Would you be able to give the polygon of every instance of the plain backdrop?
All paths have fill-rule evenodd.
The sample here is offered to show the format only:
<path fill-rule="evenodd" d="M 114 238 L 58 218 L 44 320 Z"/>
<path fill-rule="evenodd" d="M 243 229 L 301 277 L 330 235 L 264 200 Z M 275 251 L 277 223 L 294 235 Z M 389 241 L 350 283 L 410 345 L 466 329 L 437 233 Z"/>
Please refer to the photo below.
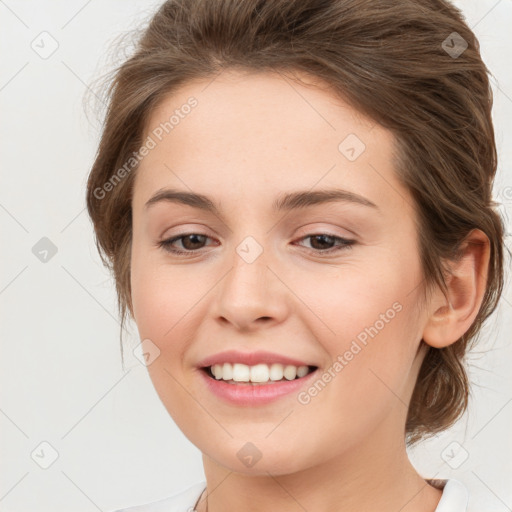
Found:
<path fill-rule="evenodd" d="M 114 283 L 102 265 L 94 245 L 92 228 L 85 209 L 85 184 L 98 142 L 100 124 L 84 114 L 83 96 L 93 81 L 109 69 L 109 48 L 120 35 L 146 21 L 161 2 L 136 0 L 17 0 L 0 0 L 1 33 L 0 108 L 1 185 L 0 190 L 1 254 L 0 277 L 1 380 L 0 395 L 1 456 L 0 511 L 77 512 L 107 511 L 166 497 L 204 478 L 200 453 L 177 428 L 159 400 L 144 367 L 129 349 L 124 372 L 121 363 Z M 507 286 L 499 309 L 486 326 L 476 351 L 470 355 L 470 376 L 473 386 L 470 411 L 455 427 L 410 452 L 411 459 L 424 477 L 457 478 L 471 489 L 471 510 L 512 511 L 512 354 L 510 335 L 512 324 L 512 297 L 507 276 Z M 494 117 L 500 163 L 494 194 L 507 220 L 512 210 L 512 135 L 511 0 L 462 0 L 458 2 L 479 39 L 484 60 L 493 73 Z M 126 339 L 134 348 L 138 343 L 136 327 L 129 324 L 133 334 Z"/>

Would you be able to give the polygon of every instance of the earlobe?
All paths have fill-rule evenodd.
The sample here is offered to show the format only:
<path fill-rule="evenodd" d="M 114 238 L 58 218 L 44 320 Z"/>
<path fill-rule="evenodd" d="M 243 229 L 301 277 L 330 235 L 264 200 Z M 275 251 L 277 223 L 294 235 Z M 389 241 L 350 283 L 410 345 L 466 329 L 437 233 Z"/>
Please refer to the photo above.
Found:
<path fill-rule="evenodd" d="M 461 249 L 461 256 L 458 260 L 450 262 L 450 275 L 446 278 L 447 290 L 446 298 L 441 290 L 437 290 L 430 303 L 429 317 L 426 324 L 423 335 L 424 342 L 431 346 L 438 348 L 443 348 L 455 342 L 470 328 L 480 309 L 486 288 L 490 254 L 490 243 L 488 237 L 480 230 L 474 228 L 466 238 Z"/>

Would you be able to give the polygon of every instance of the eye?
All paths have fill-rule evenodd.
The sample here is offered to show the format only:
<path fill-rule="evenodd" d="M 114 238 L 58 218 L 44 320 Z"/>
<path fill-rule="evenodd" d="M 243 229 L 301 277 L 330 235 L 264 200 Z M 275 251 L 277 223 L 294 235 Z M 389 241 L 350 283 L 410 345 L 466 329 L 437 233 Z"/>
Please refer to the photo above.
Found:
<path fill-rule="evenodd" d="M 197 251 L 207 238 L 211 238 L 207 236 L 199 233 L 187 233 L 165 240 L 158 242 L 158 246 L 171 253 L 178 254 L 189 254 Z M 180 241 L 185 250 L 180 249 L 173 246 L 176 241 Z"/>
<path fill-rule="evenodd" d="M 187 233 L 169 239 L 160 241 L 157 245 L 166 251 L 175 254 L 190 255 L 202 248 L 207 240 L 212 238 L 199 233 Z M 313 234 L 307 235 L 298 240 L 311 239 L 312 249 L 306 247 L 308 251 L 317 255 L 328 254 L 350 248 L 356 241 L 347 239 L 326 233 Z M 180 241 L 182 248 L 178 248 L 173 245 Z M 331 246 L 337 242 L 338 245 Z"/>
<path fill-rule="evenodd" d="M 343 250 L 350 249 L 355 242 L 355 240 L 351 240 L 326 233 L 318 233 L 307 235 L 299 240 L 311 239 L 312 250 L 308 251 L 313 253 L 322 255 L 325 254 L 329 254 Z M 328 246 L 332 246 L 336 241 L 340 244 L 332 247 L 325 247 Z"/>

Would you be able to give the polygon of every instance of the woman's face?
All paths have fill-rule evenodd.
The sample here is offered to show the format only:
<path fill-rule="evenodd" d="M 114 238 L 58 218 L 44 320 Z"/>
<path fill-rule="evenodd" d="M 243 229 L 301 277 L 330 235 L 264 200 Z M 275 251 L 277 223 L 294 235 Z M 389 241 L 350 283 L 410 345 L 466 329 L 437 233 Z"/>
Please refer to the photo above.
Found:
<path fill-rule="evenodd" d="M 287 474 L 351 453 L 377 453 L 403 444 L 407 407 L 424 351 L 418 351 L 427 316 L 420 309 L 422 282 L 412 199 L 395 177 L 392 158 L 393 140 L 391 133 L 365 118 L 329 92 L 274 74 L 244 75 L 226 72 L 214 79 L 190 83 L 166 98 L 152 114 L 144 138 L 147 149 L 138 169 L 134 187 L 131 280 L 134 317 L 148 357 L 148 371 L 161 401 L 184 434 L 207 456 L 230 470 L 253 474 Z M 263 351 L 271 353 L 266 360 L 256 357 L 245 362 L 268 363 L 248 372 L 255 377 L 266 368 L 279 372 L 279 357 L 291 358 L 298 366 L 315 366 L 317 370 L 297 380 L 263 384 L 229 383 L 208 376 L 203 368 L 206 358 L 231 350 L 245 355 Z M 189 195 L 188 203 L 169 197 L 146 203 L 165 189 Z M 347 191 L 335 198 L 325 202 L 325 191 Z M 234 355 L 221 355 L 221 364 L 238 362 Z M 285 199 L 301 191 L 303 200 Z M 206 196 L 209 208 L 194 195 Z M 175 238 L 165 247 L 158 243 Z M 180 255 L 169 250 L 187 251 Z"/>

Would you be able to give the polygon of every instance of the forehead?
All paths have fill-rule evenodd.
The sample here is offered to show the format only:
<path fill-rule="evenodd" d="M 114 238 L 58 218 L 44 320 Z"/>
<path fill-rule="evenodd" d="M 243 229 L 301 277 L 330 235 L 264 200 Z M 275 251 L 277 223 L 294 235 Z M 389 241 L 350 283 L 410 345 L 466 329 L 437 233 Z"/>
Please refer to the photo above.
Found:
<path fill-rule="evenodd" d="M 146 127 L 144 138 L 151 137 L 156 145 L 141 161 L 137 170 L 134 194 L 134 207 L 140 207 L 157 189 L 168 186 L 185 188 L 200 193 L 217 194 L 226 204 L 233 200 L 268 201 L 269 208 L 274 198 L 268 196 L 269 190 L 282 191 L 340 186 L 360 195 L 378 197 L 381 202 L 387 198 L 395 202 L 408 192 L 396 195 L 400 185 L 394 177 L 393 159 L 394 139 L 391 133 L 359 113 L 331 91 L 328 86 L 317 79 L 304 74 L 293 77 L 277 73 L 243 73 L 230 71 L 211 78 L 189 82 L 166 96 L 152 112 Z"/>

